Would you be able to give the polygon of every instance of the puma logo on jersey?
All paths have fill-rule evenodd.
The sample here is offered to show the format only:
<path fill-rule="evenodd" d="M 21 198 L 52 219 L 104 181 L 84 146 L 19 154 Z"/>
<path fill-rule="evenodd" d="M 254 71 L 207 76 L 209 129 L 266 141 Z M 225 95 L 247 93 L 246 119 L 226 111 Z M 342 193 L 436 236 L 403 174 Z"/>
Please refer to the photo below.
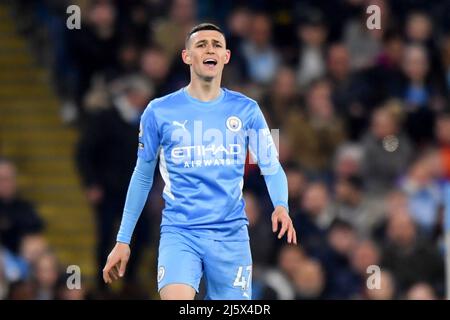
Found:
<path fill-rule="evenodd" d="M 177 121 L 173 121 L 172 123 L 174 126 L 178 126 L 182 128 L 182 129 L 186 131 L 186 130 L 185 126 L 188 120 L 186 120 L 182 123 L 181 123 Z"/>

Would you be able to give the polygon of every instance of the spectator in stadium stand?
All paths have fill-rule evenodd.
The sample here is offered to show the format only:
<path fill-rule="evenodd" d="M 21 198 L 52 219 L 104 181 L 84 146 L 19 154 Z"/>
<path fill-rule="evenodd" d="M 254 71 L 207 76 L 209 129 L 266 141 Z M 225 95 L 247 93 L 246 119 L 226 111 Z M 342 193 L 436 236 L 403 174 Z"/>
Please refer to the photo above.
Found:
<path fill-rule="evenodd" d="M 409 288 L 405 295 L 405 299 L 408 300 L 437 300 L 438 298 L 432 286 L 429 284 L 425 282 L 421 282 L 413 285 Z"/>
<path fill-rule="evenodd" d="M 36 298 L 35 286 L 34 285 L 31 281 L 25 280 L 20 280 L 22 281 L 18 281 L 11 284 L 10 287 L 9 293 L 7 299 L 10 300 L 35 300 Z"/>
<path fill-rule="evenodd" d="M 379 201 L 370 197 L 365 193 L 363 179 L 359 176 L 349 176 L 349 177 L 337 179 L 334 189 L 335 195 L 335 199 L 331 207 L 335 217 L 352 225 L 360 236 L 367 237 L 371 235 L 374 228 L 376 226 L 380 223 L 384 216 L 383 208 L 379 205 Z"/>
<path fill-rule="evenodd" d="M 390 217 L 391 216 L 398 213 L 402 213 L 409 214 L 409 203 L 407 194 L 399 188 L 393 188 L 382 198 L 380 198 L 380 206 L 383 208 L 384 212 L 383 218 L 380 222 L 374 229 L 372 235 L 372 239 L 380 246 L 384 246 L 387 241 L 387 227 Z"/>
<path fill-rule="evenodd" d="M 278 260 L 278 268 L 288 280 L 292 281 L 294 276 L 297 271 L 298 266 L 306 259 L 308 259 L 303 249 L 296 246 L 292 246 L 284 245 L 279 249 Z"/>
<path fill-rule="evenodd" d="M 435 112 L 442 110 L 444 107 L 442 95 L 439 84 L 430 77 L 430 60 L 424 47 L 419 44 L 411 44 L 405 48 L 402 67 L 403 75 L 403 80 L 398 88 L 393 88 L 392 94 L 404 100 L 404 109 L 407 115 L 405 126 L 407 133 L 418 146 L 428 143 L 433 139 L 433 132 Z"/>
<path fill-rule="evenodd" d="M 297 71 L 297 83 L 302 88 L 306 88 L 312 80 L 316 79 L 325 75 L 326 71 L 325 48 L 328 30 L 323 15 L 319 10 L 309 9 L 300 20 L 300 24 L 297 28 L 298 39 L 300 43 L 300 48 L 298 56 Z"/>
<path fill-rule="evenodd" d="M 326 59 L 327 67 L 327 74 L 328 78 L 333 85 L 334 100 L 337 110 L 341 112 L 345 109 L 346 106 L 350 104 L 351 99 L 350 95 L 352 94 L 350 86 L 352 74 L 350 68 L 350 56 L 347 47 L 341 43 L 333 43 L 328 47 Z"/>
<path fill-rule="evenodd" d="M 380 5 L 382 24 L 384 28 L 369 30 L 366 25 L 367 19 L 366 11 L 364 6 L 361 6 L 357 16 L 356 17 L 346 21 L 343 32 L 343 41 L 348 49 L 350 54 L 350 62 L 352 71 L 361 70 L 373 66 L 377 55 L 378 55 L 381 50 L 381 39 L 383 33 L 389 24 L 389 15 L 385 1 L 377 1 L 377 5 Z M 375 4 L 373 0 L 371 4 Z"/>
<path fill-rule="evenodd" d="M 34 264 L 41 255 L 50 249 L 48 244 L 46 240 L 43 235 L 39 234 L 31 234 L 24 237 L 21 242 L 19 254 L 26 262 L 30 265 Z"/>
<path fill-rule="evenodd" d="M 285 169 L 288 181 L 289 205 L 290 211 L 294 213 L 298 211 L 300 208 L 303 195 L 307 187 L 307 182 L 308 184 L 307 178 L 304 173 L 299 166 L 294 163 L 288 163 Z"/>
<path fill-rule="evenodd" d="M 10 292 L 10 288 L 11 284 L 15 282 L 22 281 L 27 278 L 29 269 L 25 262 L 19 257 L 14 255 L 2 246 L 0 241 L 0 300 L 3 300 L 7 298 Z"/>
<path fill-rule="evenodd" d="M 292 69 L 286 66 L 282 66 L 278 70 L 273 82 L 261 102 L 261 107 L 267 119 L 269 127 L 275 129 L 282 129 L 286 120 L 292 112 L 300 112 L 300 98 L 298 94 L 298 90 L 296 85 L 295 74 Z"/>
<path fill-rule="evenodd" d="M 245 60 L 248 73 L 251 82 L 261 85 L 268 85 L 274 78 L 281 62 L 279 54 L 271 42 L 272 32 L 272 24 L 268 15 L 264 13 L 257 13 L 252 16 L 250 30 L 248 37 L 243 41 L 241 49 Z"/>
<path fill-rule="evenodd" d="M 437 37 L 434 37 L 436 26 L 430 15 L 426 11 L 416 10 L 411 10 L 408 14 L 404 27 L 405 37 L 408 44 L 417 44 L 423 46 L 426 52 L 430 73 L 427 80 L 434 84 L 438 84 L 441 85 L 444 77 L 443 70 L 443 62 L 439 53 L 439 45 L 436 44 Z"/>
<path fill-rule="evenodd" d="M 326 235 L 334 219 L 330 209 L 330 195 L 325 185 L 320 182 L 314 182 L 309 184 L 303 196 L 302 205 L 301 209 L 297 212 L 292 214 L 295 227 L 297 228 L 302 246 L 308 255 L 323 260 L 329 251 L 326 241 Z"/>
<path fill-rule="evenodd" d="M 193 0 L 173 0 L 169 10 L 168 16 L 156 21 L 154 29 L 154 38 L 155 44 L 161 47 L 171 63 L 184 46 L 185 37 L 196 23 L 196 16 L 195 18 L 197 1 Z"/>
<path fill-rule="evenodd" d="M 29 266 L 23 258 L 19 256 L 13 254 L 2 246 L 0 242 L 0 300 L 6 297 L 9 291 L 9 285 L 12 283 L 24 280 L 28 278 L 30 269 Z"/>
<path fill-rule="evenodd" d="M 293 146 L 291 145 L 287 136 L 284 132 L 284 130 L 281 130 L 277 133 L 279 137 L 279 145 L 278 149 L 279 155 L 279 161 L 284 165 L 289 166 L 289 164 L 291 164 L 295 163 L 294 159 L 293 158 Z"/>
<path fill-rule="evenodd" d="M 389 92 L 389 88 L 398 86 L 402 76 L 402 66 L 405 46 L 405 42 L 400 33 L 395 28 L 384 33 L 383 38 L 383 46 L 382 50 L 378 56 L 376 62 L 374 69 L 375 73 L 377 73 L 378 80 L 383 79 L 383 83 L 378 83 L 375 85 L 383 87 L 382 89 L 378 89 L 385 97 Z"/>
<path fill-rule="evenodd" d="M 445 179 L 450 180 L 450 112 L 447 112 L 439 114 L 436 120 L 435 133 L 436 138 L 437 142 L 438 151 L 440 155 L 441 161 L 443 168 L 443 174 Z"/>
<path fill-rule="evenodd" d="M 350 299 L 357 295 L 360 291 L 361 285 L 361 280 L 355 272 L 351 269 L 350 262 L 351 255 L 357 245 L 359 239 L 355 230 L 350 224 L 339 220 L 335 220 L 327 234 L 327 254 L 320 257 L 320 261 L 324 269 L 326 277 L 326 286 L 324 292 L 325 298 L 338 299 Z"/>
<path fill-rule="evenodd" d="M 117 64 L 110 73 L 109 78 L 113 79 L 131 75 L 139 71 L 139 64 L 140 52 L 139 48 L 136 43 L 130 41 L 126 41 L 128 42 L 121 43 L 118 49 L 117 58 L 118 61 Z"/>
<path fill-rule="evenodd" d="M 250 31 L 250 26 L 252 15 L 250 9 L 244 6 L 237 6 L 230 14 L 227 19 L 227 28 L 226 32 L 227 48 L 233 53 L 233 57 L 223 72 L 223 80 L 224 86 L 229 87 L 233 90 L 240 91 L 239 86 L 248 81 L 248 74 L 246 68 L 246 62 L 240 49 L 245 38 L 247 38 Z"/>
<path fill-rule="evenodd" d="M 381 269 L 385 268 L 390 270 L 394 276 L 397 282 L 397 286 L 400 293 L 404 292 L 408 287 L 417 282 L 425 281 L 433 285 L 436 291 L 443 293 L 444 279 L 444 262 L 436 247 L 428 241 L 421 237 L 413 220 L 409 214 L 403 212 L 399 212 L 390 216 L 388 221 L 387 230 L 387 243 L 382 250 Z"/>
<path fill-rule="evenodd" d="M 0 158 L 0 242 L 3 246 L 14 254 L 18 254 L 21 242 L 24 237 L 30 234 L 38 234 L 42 233 L 44 226 L 44 222 L 36 211 L 32 203 L 22 198 L 18 193 L 17 180 L 17 173 L 15 165 L 9 160 L 4 158 Z"/>
<path fill-rule="evenodd" d="M 136 152 L 138 137 L 140 116 L 152 95 L 151 87 L 146 80 L 141 77 L 134 76 L 124 80 L 122 91 L 113 101 L 113 106 L 92 115 L 90 120 L 85 127 L 78 145 L 76 157 L 77 163 L 86 191 L 87 198 L 95 209 L 97 244 L 96 256 L 98 266 L 103 265 L 106 261 L 110 246 L 115 242 L 115 225 L 120 220 L 123 210 L 125 198 L 130 177 L 136 161 Z M 131 257 L 125 277 L 126 283 L 124 290 L 134 290 L 138 285 L 136 280 L 138 263 L 149 236 L 149 224 L 147 215 L 143 214 L 137 226 L 133 245 L 136 251 Z M 101 273 L 102 268 L 98 267 L 99 273 L 97 278 L 99 287 L 103 288 L 104 284 Z"/>
<path fill-rule="evenodd" d="M 274 239 L 271 232 L 271 226 L 262 214 L 259 201 L 256 196 L 250 192 L 244 192 L 244 198 L 246 205 L 245 211 L 249 222 L 248 230 L 249 229 L 250 244 L 252 251 L 252 260 L 255 268 L 260 267 L 264 267 L 272 263 L 274 258 Z"/>
<path fill-rule="evenodd" d="M 108 1 L 96 1 L 89 5 L 85 19 L 82 20 L 84 24 L 80 30 L 72 30 L 68 34 L 68 50 L 77 72 L 76 96 L 75 101 L 79 109 L 80 116 L 84 118 L 85 113 L 82 107 L 83 98 L 90 86 L 94 75 L 100 73 L 105 73 L 109 72 L 117 65 L 117 61 L 119 44 L 119 35 L 117 29 L 116 21 L 117 13 L 113 4 Z"/>
<path fill-rule="evenodd" d="M 168 93 L 171 89 L 168 83 L 169 74 L 170 62 L 168 58 L 165 54 L 162 48 L 156 46 L 152 46 L 147 48 L 142 52 L 140 64 L 141 74 L 148 79 L 147 80 L 151 82 L 155 90 L 154 96 L 159 97 L 164 95 Z"/>
<path fill-rule="evenodd" d="M 347 178 L 351 176 L 357 176 L 361 174 L 362 161 L 363 151 L 361 145 L 353 143 L 344 143 L 339 146 L 335 153 L 334 158 L 333 168 L 334 174 L 333 173 L 334 179 Z"/>
<path fill-rule="evenodd" d="M 148 3 L 139 0 L 133 1 L 123 1 L 115 2 L 115 6 L 118 13 L 118 27 L 120 34 L 121 40 L 126 42 L 129 41 L 135 44 L 139 47 L 143 47 L 147 44 L 152 42 L 153 35 L 150 31 L 149 21 L 152 21 L 154 15 L 162 11 L 162 7 L 164 3 L 156 1 Z"/>
<path fill-rule="evenodd" d="M 261 268 L 255 269 L 254 275 L 252 277 L 254 281 L 253 284 L 253 299 L 268 299 L 291 300 L 295 297 L 295 293 L 292 280 L 291 278 L 296 271 L 300 263 L 305 257 L 303 251 L 299 246 L 283 245 L 277 253 L 278 255 L 277 268 Z"/>
<path fill-rule="evenodd" d="M 333 251 L 337 254 L 344 258 L 346 264 L 348 264 L 350 255 L 354 250 L 359 240 L 358 234 L 351 224 L 340 219 L 336 219 L 333 223 L 331 227 L 328 232 L 327 237 L 328 244 Z"/>
<path fill-rule="evenodd" d="M 35 295 L 34 299 L 39 300 L 54 300 L 56 296 L 57 283 L 60 276 L 60 267 L 57 259 L 53 252 L 49 251 L 45 251 L 42 255 L 38 257 L 33 267 L 32 274 L 32 279 L 35 290 Z"/>
<path fill-rule="evenodd" d="M 372 274 L 367 272 L 370 271 L 369 266 L 379 266 L 381 259 L 381 254 L 380 249 L 375 242 L 369 239 L 365 239 L 358 242 L 354 249 L 350 254 L 350 259 L 351 269 L 360 280 L 359 294 L 363 293 L 364 289 L 366 285 L 367 278 Z"/>
<path fill-rule="evenodd" d="M 386 270 L 382 269 L 380 276 L 379 288 L 375 286 L 376 287 L 370 287 L 366 285 L 364 286 L 365 288 L 362 298 L 369 300 L 392 300 L 397 299 L 398 295 L 396 284 L 396 279 L 391 272 Z M 377 284 L 374 280 L 373 282 L 368 282 L 370 283 Z"/>
<path fill-rule="evenodd" d="M 413 218 L 423 232 L 430 236 L 440 221 L 440 208 L 444 205 L 443 200 L 442 188 L 439 183 L 439 179 L 442 172 L 441 159 L 436 150 L 432 149 L 419 155 L 409 168 L 408 172 L 405 177 L 401 180 L 400 185 L 402 189 L 408 197 L 410 211 Z"/>
<path fill-rule="evenodd" d="M 350 55 L 346 46 L 341 43 L 335 43 L 328 46 L 327 57 L 327 77 L 332 85 L 332 98 L 337 112 L 345 121 L 346 131 L 350 140 L 355 141 L 357 140 L 367 125 L 369 114 L 363 110 L 362 103 L 360 96 L 362 95 L 361 80 L 356 74 L 351 72 L 350 67 Z"/>
<path fill-rule="evenodd" d="M 86 286 L 82 284 L 86 282 L 82 278 L 80 282 L 82 287 L 78 288 L 69 288 L 67 284 L 67 280 L 68 274 L 62 273 L 59 278 L 56 285 L 56 292 L 55 299 L 60 300 L 89 300 L 91 297 L 87 294 L 86 290 Z"/>
<path fill-rule="evenodd" d="M 393 107 L 384 106 L 376 110 L 372 116 L 371 125 L 369 130 L 362 140 L 363 152 L 362 171 L 362 175 L 366 184 L 367 190 L 370 194 L 378 195 L 382 195 L 395 185 L 396 181 L 401 174 L 404 174 L 411 160 L 413 150 L 410 141 L 406 135 L 402 133 L 399 117 Z"/>
<path fill-rule="evenodd" d="M 382 49 L 376 57 L 374 64 L 367 68 L 360 70 L 355 70 L 348 75 L 344 88 L 341 83 L 334 81 L 333 83 L 337 86 L 332 95 L 336 100 L 336 106 L 339 112 L 343 112 L 346 124 L 346 129 L 349 139 L 356 142 L 361 138 L 369 124 L 373 110 L 391 96 L 391 92 L 392 88 L 398 87 L 402 80 L 401 65 L 403 57 L 404 43 L 403 39 L 397 31 L 393 30 L 387 30 L 383 35 Z M 329 53 L 329 67 L 331 78 L 335 80 L 333 69 L 338 68 L 344 68 L 338 63 L 345 58 L 339 56 L 344 56 L 343 52 L 348 51 L 347 47 L 337 50 L 332 46 Z M 336 60 L 335 64 L 330 63 L 334 60 Z"/>
<path fill-rule="evenodd" d="M 323 293 L 325 288 L 326 282 L 324 271 L 320 263 L 312 259 L 305 259 L 297 268 L 293 278 L 294 285 L 295 291 L 295 300 L 319 300 L 324 299 Z"/>
<path fill-rule="evenodd" d="M 292 114 L 289 118 L 284 128 L 292 146 L 303 146 L 300 148 L 293 148 L 293 158 L 297 161 L 310 173 L 318 174 L 326 176 L 331 166 L 332 159 L 337 147 L 344 142 L 345 134 L 343 124 L 341 120 L 335 113 L 334 106 L 331 97 L 331 87 L 329 82 L 324 79 L 317 79 L 312 82 L 306 94 L 306 106 L 304 114 L 300 113 Z"/>

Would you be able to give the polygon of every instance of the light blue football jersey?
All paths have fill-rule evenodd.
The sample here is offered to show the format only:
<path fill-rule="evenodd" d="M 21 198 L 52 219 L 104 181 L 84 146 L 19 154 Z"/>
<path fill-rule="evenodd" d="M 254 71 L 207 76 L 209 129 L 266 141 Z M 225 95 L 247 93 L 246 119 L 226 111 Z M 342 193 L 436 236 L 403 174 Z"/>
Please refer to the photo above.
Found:
<path fill-rule="evenodd" d="M 256 102 L 242 94 L 223 88 L 218 98 L 212 101 L 203 102 L 190 96 L 185 87 L 174 93 L 152 100 L 142 115 L 139 139 L 138 157 L 146 161 L 150 161 L 159 158 L 159 169 L 165 184 L 163 195 L 165 202 L 162 218 L 161 231 L 186 230 L 194 235 L 208 239 L 224 241 L 248 241 L 247 220 L 244 210 L 245 205 L 242 195 L 244 168 L 248 147 L 252 156 L 266 175 L 279 166 L 277 150 L 261 110 Z"/>

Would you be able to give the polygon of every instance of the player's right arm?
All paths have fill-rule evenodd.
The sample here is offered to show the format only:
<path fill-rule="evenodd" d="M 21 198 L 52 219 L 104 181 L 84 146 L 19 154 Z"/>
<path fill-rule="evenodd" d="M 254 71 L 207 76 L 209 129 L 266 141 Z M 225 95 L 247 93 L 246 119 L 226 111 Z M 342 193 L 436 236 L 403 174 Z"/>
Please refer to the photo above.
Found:
<path fill-rule="evenodd" d="M 124 275 L 126 266 L 131 252 L 129 246 L 134 229 L 141 213 L 144 207 L 153 182 L 153 176 L 157 160 L 146 161 L 138 157 L 137 163 L 130 181 L 121 223 L 117 238 L 117 243 L 109 255 L 105 266 L 103 270 L 103 278 L 106 283 L 110 283 L 115 280 Z"/>
<path fill-rule="evenodd" d="M 124 275 L 126 267 L 131 251 L 129 246 L 135 226 L 144 207 L 149 193 L 153 183 L 153 178 L 159 151 L 159 135 L 155 117 L 150 105 L 143 114 L 141 121 L 139 140 L 138 157 L 136 165 L 130 181 L 127 194 L 121 223 L 117 238 L 117 243 L 109 255 L 105 266 L 103 270 L 103 278 L 106 284 L 116 280 Z"/>

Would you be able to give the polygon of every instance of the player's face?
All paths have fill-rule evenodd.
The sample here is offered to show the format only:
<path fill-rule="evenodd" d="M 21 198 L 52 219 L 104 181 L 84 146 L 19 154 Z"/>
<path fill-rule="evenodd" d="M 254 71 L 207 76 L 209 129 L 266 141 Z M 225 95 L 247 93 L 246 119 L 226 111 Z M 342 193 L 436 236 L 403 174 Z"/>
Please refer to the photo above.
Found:
<path fill-rule="evenodd" d="M 186 64 L 190 65 L 195 73 L 201 78 L 209 80 L 221 75 L 224 65 L 228 63 L 230 58 L 230 51 L 226 49 L 224 36 L 219 32 L 212 30 L 203 30 L 192 34 L 191 38 L 182 54 L 183 60 Z"/>

